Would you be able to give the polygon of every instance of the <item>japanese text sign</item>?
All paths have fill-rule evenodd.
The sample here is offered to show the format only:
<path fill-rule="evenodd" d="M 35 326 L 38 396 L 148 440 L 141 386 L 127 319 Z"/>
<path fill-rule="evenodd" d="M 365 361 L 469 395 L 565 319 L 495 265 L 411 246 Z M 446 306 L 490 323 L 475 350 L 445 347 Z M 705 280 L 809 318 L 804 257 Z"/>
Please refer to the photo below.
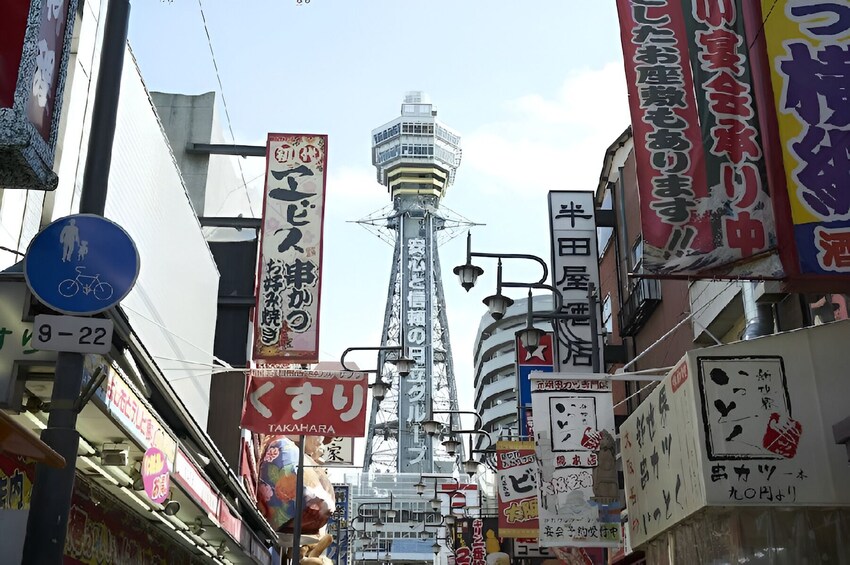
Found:
<path fill-rule="evenodd" d="M 777 277 L 784 274 L 775 252 L 776 238 L 772 208 L 766 184 L 757 114 L 751 91 L 751 77 L 739 0 L 617 0 L 635 146 L 643 239 L 642 269 L 645 274 L 694 276 L 732 273 L 757 277 Z M 695 99 L 695 88 L 705 95 Z"/>
<path fill-rule="evenodd" d="M 538 466 L 539 514 L 539 542 L 541 546 L 616 547 L 620 542 L 619 514 L 612 522 L 610 509 L 619 505 L 619 498 L 616 473 L 598 474 L 600 468 L 615 468 L 614 421 L 610 380 L 599 374 L 574 375 L 559 373 L 532 373 L 532 402 L 535 421 L 535 443 Z"/>
<path fill-rule="evenodd" d="M 242 427 L 252 431 L 267 434 L 307 435 L 345 437 L 363 437 L 365 433 L 367 376 L 364 372 L 316 371 L 288 369 L 264 369 L 250 372 L 242 419 Z"/>
<path fill-rule="evenodd" d="M 333 437 L 329 442 L 324 445 L 323 449 L 322 464 L 326 466 L 354 466 L 354 437 Z"/>
<path fill-rule="evenodd" d="M 621 426 L 621 442 L 631 542 L 636 548 L 705 506 L 837 506 L 850 504 L 850 486 L 843 478 L 846 471 L 846 453 L 842 446 L 831 443 L 830 425 L 845 416 L 850 388 L 842 368 L 846 363 L 846 340 L 850 332 L 850 322 L 838 323 L 690 352 Z"/>
<path fill-rule="evenodd" d="M 775 100 L 778 131 L 795 240 L 801 274 L 833 275 L 850 273 L 850 162 L 847 157 L 850 138 L 850 113 L 847 109 L 848 57 L 850 49 L 850 5 L 847 1 L 798 2 L 787 0 L 761 0 L 762 11 L 771 15 L 764 19 L 763 34 L 769 60 L 772 94 Z"/>
<path fill-rule="evenodd" d="M 288 363 L 314 363 L 318 361 L 323 216 L 327 159 L 327 136 L 295 134 L 269 134 L 267 146 L 267 167 L 258 280 L 253 358 L 261 364 Z"/>
<path fill-rule="evenodd" d="M 694 391 L 690 386 L 692 379 L 686 362 L 682 360 L 648 396 L 627 421 L 620 427 L 621 453 L 629 520 L 629 539 L 633 545 L 639 545 L 663 529 L 679 521 L 697 509 L 704 496 L 698 464 L 700 450 L 695 435 Z"/>
<path fill-rule="evenodd" d="M 328 521 L 327 530 L 334 538 L 324 555 L 336 565 L 350 565 L 353 557 L 350 541 L 350 531 L 348 527 L 348 523 L 351 517 L 352 509 L 351 486 L 346 484 L 334 484 L 334 498 L 336 502 L 336 506 Z"/>
<path fill-rule="evenodd" d="M 504 537 L 517 538 L 538 538 L 538 508 L 537 465 L 533 441 L 511 441 L 499 440 L 496 445 L 497 470 L 498 520 L 499 534 Z"/>
<path fill-rule="evenodd" d="M 497 556 L 503 555 L 507 560 L 508 556 L 500 551 L 491 551 L 498 548 L 492 546 L 494 540 L 498 546 L 498 538 L 496 534 L 497 526 L 495 520 L 487 518 L 468 518 L 470 519 L 459 520 L 455 528 L 454 538 L 451 542 L 455 558 L 455 565 L 487 565 L 487 563 L 497 563 Z"/>
<path fill-rule="evenodd" d="M 207 511 L 207 517 L 217 523 L 219 498 L 217 493 L 213 489 L 208 481 L 182 451 L 178 449 L 174 469 L 174 478 L 199 505 Z"/>
<path fill-rule="evenodd" d="M 155 447 L 150 447 L 145 452 L 142 460 L 141 469 L 141 474 L 145 492 L 150 500 L 157 503 L 162 503 L 170 496 L 170 477 L 167 457 L 161 450 Z"/>
<path fill-rule="evenodd" d="M 552 257 L 551 263 L 553 284 L 557 289 L 562 301 L 561 312 L 578 317 L 574 319 L 557 321 L 557 356 L 555 366 L 560 373 L 587 373 L 592 371 L 594 347 L 599 359 L 600 367 L 604 365 L 602 341 L 598 335 L 593 335 L 590 316 L 595 316 L 597 329 L 602 328 L 601 311 L 598 306 L 591 313 L 588 295 L 590 284 L 599 290 L 599 276 L 594 198 L 594 193 L 586 191 L 549 191 L 549 205 Z"/>

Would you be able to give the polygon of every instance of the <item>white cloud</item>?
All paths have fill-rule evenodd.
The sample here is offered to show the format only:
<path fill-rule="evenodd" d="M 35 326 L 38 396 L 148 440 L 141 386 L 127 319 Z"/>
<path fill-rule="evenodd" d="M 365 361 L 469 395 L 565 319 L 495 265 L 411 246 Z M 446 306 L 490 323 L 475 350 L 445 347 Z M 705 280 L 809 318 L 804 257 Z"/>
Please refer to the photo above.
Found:
<path fill-rule="evenodd" d="M 470 174 L 490 176 L 489 189 L 497 192 L 522 190 L 540 193 L 557 189 L 592 189 L 596 185 L 605 150 L 630 123 L 624 74 L 621 62 L 612 62 L 599 69 L 587 69 L 571 72 L 564 81 L 556 96 L 550 98 L 532 93 L 503 103 L 509 117 L 504 120 L 486 125 L 464 136 L 464 177 L 469 178 Z"/>

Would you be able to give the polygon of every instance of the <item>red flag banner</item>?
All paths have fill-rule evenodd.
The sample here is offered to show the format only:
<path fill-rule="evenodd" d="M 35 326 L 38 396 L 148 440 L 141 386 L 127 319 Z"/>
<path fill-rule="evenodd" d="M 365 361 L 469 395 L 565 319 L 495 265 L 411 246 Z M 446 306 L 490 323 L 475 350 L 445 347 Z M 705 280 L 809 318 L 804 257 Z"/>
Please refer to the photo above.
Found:
<path fill-rule="evenodd" d="M 248 384 L 242 419 L 242 428 L 264 434 L 303 435 L 343 437 L 363 437 L 365 433 L 367 390 L 367 374 L 362 372 L 316 371 L 288 369 L 267 369 L 248 372 Z"/>
<path fill-rule="evenodd" d="M 746 64 L 746 46 L 738 31 L 735 1 L 617 0 L 631 115 L 640 199 L 643 240 L 642 270 L 646 276 L 740 276 L 775 278 L 783 275 L 779 260 L 772 254 L 767 261 L 752 261 L 774 249 L 776 244 L 769 198 L 764 186 L 760 147 Z M 704 105 L 696 104 L 693 68 L 698 68 L 699 92 L 708 95 Z M 689 49 L 689 38 L 699 26 L 700 34 Z M 700 108 L 707 119 L 700 121 Z M 683 5 L 692 9 L 686 15 Z"/>

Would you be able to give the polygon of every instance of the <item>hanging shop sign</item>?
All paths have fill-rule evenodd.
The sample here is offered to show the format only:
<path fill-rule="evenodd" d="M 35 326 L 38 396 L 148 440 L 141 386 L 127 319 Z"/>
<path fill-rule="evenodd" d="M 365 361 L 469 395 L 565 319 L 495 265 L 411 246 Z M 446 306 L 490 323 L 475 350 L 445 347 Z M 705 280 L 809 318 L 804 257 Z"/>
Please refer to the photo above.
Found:
<path fill-rule="evenodd" d="M 318 371 L 287 369 L 267 369 L 247 372 L 249 378 L 242 418 L 242 427 L 258 433 L 347 437 L 363 437 L 365 433 L 367 374 L 362 372 Z"/>
<path fill-rule="evenodd" d="M 621 444 L 631 544 L 637 548 L 706 506 L 840 506 L 850 504 L 850 485 L 846 480 L 846 450 L 832 441 L 831 425 L 846 417 L 846 398 L 850 397 L 850 385 L 844 375 L 846 341 L 850 331 L 850 322 L 845 321 L 747 341 L 689 352 L 621 426 Z"/>
<path fill-rule="evenodd" d="M 327 135 L 269 134 L 267 144 L 267 167 L 260 252 L 253 352 L 253 358 L 260 364 L 318 363 L 322 243 L 327 161 Z"/>
<path fill-rule="evenodd" d="M 769 85 L 772 89 L 781 155 L 784 167 L 780 174 L 785 180 L 800 271 L 803 275 L 840 275 L 850 273 L 850 186 L 848 182 L 847 141 L 850 137 L 850 126 L 842 82 L 846 80 L 846 73 L 837 54 L 846 53 L 850 46 L 850 21 L 847 2 L 802 2 L 761 0 L 762 13 L 770 15 L 759 22 L 768 57 Z"/>
<path fill-rule="evenodd" d="M 245 536 L 243 523 L 236 512 L 231 510 L 229 503 L 223 497 L 219 496 L 218 511 L 217 519 L 222 529 L 229 534 L 231 538 L 243 547 L 250 547 L 250 539 Z"/>
<path fill-rule="evenodd" d="M 99 388 L 94 397 L 104 404 L 109 415 L 117 421 L 126 433 L 146 450 L 152 447 L 158 448 L 165 456 L 169 469 L 173 469 L 177 447 L 177 442 L 165 426 L 136 390 L 115 367 L 99 355 L 86 355 L 84 359 L 83 378 L 84 383 L 88 382 L 99 367 L 107 371 L 106 386 L 105 390 Z"/>
<path fill-rule="evenodd" d="M 535 456 L 534 441 L 510 441 L 500 440 L 496 445 L 497 470 L 498 520 L 499 535 L 511 538 L 535 538 L 535 544 L 538 533 L 538 507 L 537 464 Z"/>
<path fill-rule="evenodd" d="M 142 460 L 141 469 L 141 474 L 146 495 L 151 501 L 162 504 L 170 495 L 170 474 L 168 466 L 168 459 L 163 451 L 155 447 L 150 447 L 145 452 Z"/>
<path fill-rule="evenodd" d="M 612 520 L 611 510 L 620 507 L 616 465 L 614 416 L 610 380 L 599 374 L 572 375 L 559 373 L 549 374 L 532 373 L 532 409 L 535 417 L 535 444 L 538 467 L 538 482 L 539 544 L 546 547 L 568 546 L 579 547 L 617 547 L 620 542 L 619 509 Z"/>
<path fill-rule="evenodd" d="M 32 0 L 4 3 L 2 21 L 0 25 L 0 126 L 0 187 L 21 189 L 54 190 L 59 179 L 53 171 L 54 158 L 60 121 L 63 96 L 77 7 L 77 0 Z"/>
<path fill-rule="evenodd" d="M 646 275 L 694 277 L 724 275 L 776 278 L 783 276 L 783 269 L 775 252 L 777 244 L 770 197 L 766 185 L 758 119 L 752 94 L 747 39 L 743 31 L 741 0 L 726 0 L 719 2 L 660 0 L 648 4 L 617 0 L 634 139 L 640 197 L 643 244 L 641 267 Z M 697 101 L 694 94 L 697 90 L 706 94 Z"/>
<path fill-rule="evenodd" d="M 531 371 L 548 372 L 553 372 L 555 360 L 554 344 L 554 336 L 553 332 L 548 332 L 541 337 L 540 344 L 533 354 L 523 346 L 520 337 L 515 337 L 516 366 L 519 396 L 520 422 L 520 437 L 533 437 L 533 424 L 531 412 L 531 390 L 530 375 Z"/>
<path fill-rule="evenodd" d="M 510 556 L 502 551 L 496 520 L 492 518 L 470 518 L 457 521 L 451 541 L 446 542 L 452 546 L 448 549 L 453 552 L 455 565 L 483 565 L 494 564 L 498 565 L 510 562 Z"/>
<path fill-rule="evenodd" d="M 351 517 L 352 509 L 351 486 L 346 484 L 333 484 L 336 506 L 329 519 L 326 531 L 333 536 L 333 541 L 324 554 L 336 565 L 351 565 L 353 557 L 350 544 L 350 538 L 349 521 Z"/>
<path fill-rule="evenodd" d="M 603 344 L 598 332 L 602 327 L 600 305 L 591 312 L 588 296 L 590 285 L 599 290 L 599 274 L 594 197 L 594 193 L 587 191 L 549 191 L 549 214 L 551 237 L 553 286 L 557 288 L 562 301 L 561 312 L 587 318 L 557 321 L 556 367 L 559 372 L 585 374 L 593 371 L 593 356 L 598 355 L 599 367 L 604 366 Z M 590 319 L 591 315 L 595 317 L 597 332 L 594 336 Z"/>

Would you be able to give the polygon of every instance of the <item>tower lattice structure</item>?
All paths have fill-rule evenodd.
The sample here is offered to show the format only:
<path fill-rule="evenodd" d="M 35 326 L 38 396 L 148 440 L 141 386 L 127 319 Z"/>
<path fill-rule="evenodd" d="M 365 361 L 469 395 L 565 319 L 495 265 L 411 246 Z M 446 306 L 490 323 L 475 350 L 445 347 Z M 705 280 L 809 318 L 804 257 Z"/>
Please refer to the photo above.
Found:
<path fill-rule="evenodd" d="M 441 446 L 424 432 L 421 423 L 436 411 L 457 410 L 458 404 L 438 249 L 438 235 L 456 222 L 441 210 L 441 202 L 446 190 L 453 182 L 461 159 L 460 136 L 436 119 L 437 111 L 423 92 L 408 92 L 402 104 L 400 116 L 372 131 L 373 161 L 379 182 L 387 187 L 392 203 L 392 209 L 378 221 L 389 231 L 394 249 L 381 342 L 385 346 L 404 345 L 414 364 L 409 376 L 400 377 L 392 363 L 387 362 L 396 352 L 382 352 L 379 358 L 383 381 L 391 387 L 382 401 L 373 400 L 363 470 L 382 472 L 418 473 L 451 471 L 458 455 L 449 456 Z M 449 415 L 434 418 L 447 422 Z M 451 416 L 457 429 L 457 416 Z"/>

